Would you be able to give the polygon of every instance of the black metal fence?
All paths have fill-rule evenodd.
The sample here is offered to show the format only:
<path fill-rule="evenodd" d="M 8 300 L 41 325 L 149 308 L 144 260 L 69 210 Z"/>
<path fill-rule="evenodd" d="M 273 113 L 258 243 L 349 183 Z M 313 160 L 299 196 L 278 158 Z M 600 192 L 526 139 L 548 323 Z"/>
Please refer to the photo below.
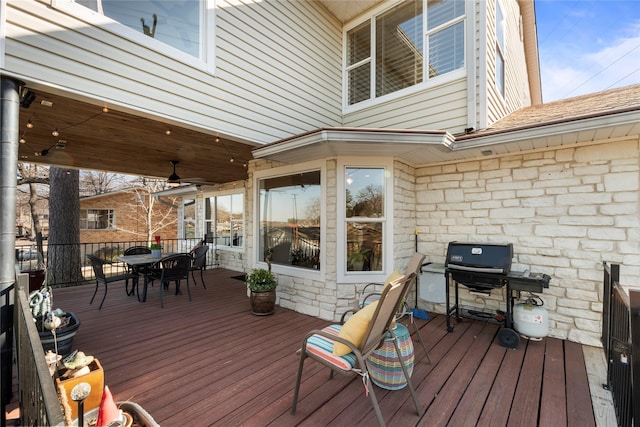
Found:
<path fill-rule="evenodd" d="M 15 301 L 14 318 L 18 381 L 21 425 L 30 426 L 62 426 L 66 425 L 63 412 L 60 405 L 55 385 L 46 363 L 43 347 L 32 316 L 27 298 L 26 285 L 26 280 L 17 287 Z"/>
<path fill-rule="evenodd" d="M 608 366 L 607 373 L 607 382 L 604 386 L 612 393 L 618 425 L 622 427 L 640 426 L 640 291 L 629 290 L 629 296 L 619 284 L 619 265 L 613 264 L 607 265 L 605 261 L 603 282 L 604 290 L 603 318 L 602 323 L 602 342 Z"/>
<path fill-rule="evenodd" d="M 21 272 L 29 273 L 30 280 L 37 283 L 30 283 L 30 288 L 39 288 L 44 277 L 42 271 L 45 266 L 49 268 L 51 262 L 69 264 L 80 263 L 81 269 L 70 270 L 62 277 L 53 277 L 49 275 L 47 279 L 48 284 L 54 287 L 60 287 L 71 286 L 93 280 L 94 276 L 86 255 L 91 254 L 95 255 L 102 259 L 118 263 L 116 257 L 123 254 L 124 250 L 133 246 L 148 246 L 148 241 L 126 241 L 122 242 L 109 242 L 70 244 L 58 244 L 54 245 L 46 243 L 43 248 L 43 254 L 39 254 L 33 247 L 27 248 L 16 248 L 16 261 Z M 161 243 L 163 252 L 188 252 L 202 239 L 195 238 L 191 239 L 163 239 Z M 208 250 L 206 268 L 215 267 L 217 262 L 215 251 Z M 55 253 L 55 260 L 49 254 Z M 44 256 L 43 260 L 38 257 Z"/>

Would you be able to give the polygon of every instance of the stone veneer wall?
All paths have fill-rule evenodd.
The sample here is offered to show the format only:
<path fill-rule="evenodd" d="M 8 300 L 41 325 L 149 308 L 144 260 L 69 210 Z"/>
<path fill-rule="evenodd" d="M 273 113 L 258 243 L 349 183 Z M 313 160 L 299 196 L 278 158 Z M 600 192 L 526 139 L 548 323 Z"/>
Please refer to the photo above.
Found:
<path fill-rule="evenodd" d="M 635 138 L 600 144 L 420 168 L 416 170 L 416 216 L 420 239 L 419 250 L 435 262 L 444 262 L 449 241 L 490 242 L 511 242 L 514 246 L 514 263 L 511 269 L 546 273 L 552 277 L 549 288 L 541 295 L 549 314 L 550 335 L 589 345 L 600 346 L 602 304 L 602 261 L 621 264 L 621 281 L 629 286 L 640 287 L 640 171 L 639 140 Z M 488 298 L 480 298 L 463 291 L 460 304 L 483 305 L 494 308 L 504 301 L 500 291 Z M 443 312 L 443 304 L 428 308 Z"/>

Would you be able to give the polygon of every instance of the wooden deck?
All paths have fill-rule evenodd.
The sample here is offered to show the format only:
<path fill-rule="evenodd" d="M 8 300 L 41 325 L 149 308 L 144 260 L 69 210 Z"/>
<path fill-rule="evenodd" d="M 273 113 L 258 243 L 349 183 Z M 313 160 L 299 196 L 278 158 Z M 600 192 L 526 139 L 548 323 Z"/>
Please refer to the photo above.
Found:
<path fill-rule="evenodd" d="M 295 354 L 306 331 L 325 326 L 328 322 L 278 307 L 274 315 L 261 317 L 251 315 L 243 281 L 232 278 L 239 272 L 220 269 L 206 272 L 207 290 L 199 284 L 191 287 L 193 299 L 190 303 L 186 294 L 174 296 L 172 290 L 165 294 L 164 308 L 160 308 L 158 286 L 149 289 L 148 301 L 140 304 L 135 297 L 126 297 L 123 283 L 111 285 L 102 310 L 98 310 L 99 301 L 89 306 L 93 285 L 55 290 L 53 305 L 76 313 L 82 322 L 73 346 L 99 359 L 105 371 L 105 381 L 118 401 L 129 400 L 140 404 L 160 425 L 167 426 L 243 425 L 250 426 L 334 426 L 377 425 L 370 400 L 365 394 L 361 380 L 339 376 L 329 379 L 328 370 L 311 360 L 306 363 L 296 416 L 290 413 L 298 359 Z M 392 391 L 376 388 L 382 412 L 389 426 L 595 426 L 595 422 L 582 349 L 579 344 L 548 338 L 538 342 L 522 342 L 516 351 L 499 346 L 496 336 L 497 327 L 483 322 L 464 321 L 456 326 L 453 333 L 446 333 L 444 316 L 436 315 L 429 321 L 418 321 L 433 363 L 428 365 L 421 345 L 415 345 L 416 363 L 412 378 L 425 412 L 421 419 L 417 415 L 407 389 Z"/>

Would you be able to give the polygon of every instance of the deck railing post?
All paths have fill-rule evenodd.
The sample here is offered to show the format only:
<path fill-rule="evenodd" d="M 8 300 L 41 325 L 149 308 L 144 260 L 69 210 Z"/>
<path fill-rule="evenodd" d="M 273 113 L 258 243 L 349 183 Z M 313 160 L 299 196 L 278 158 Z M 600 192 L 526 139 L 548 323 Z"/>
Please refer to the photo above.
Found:
<path fill-rule="evenodd" d="M 633 425 L 640 426 L 640 291 L 636 290 L 629 290 L 630 303 L 631 338 L 632 388 L 632 399 L 633 421 Z"/>

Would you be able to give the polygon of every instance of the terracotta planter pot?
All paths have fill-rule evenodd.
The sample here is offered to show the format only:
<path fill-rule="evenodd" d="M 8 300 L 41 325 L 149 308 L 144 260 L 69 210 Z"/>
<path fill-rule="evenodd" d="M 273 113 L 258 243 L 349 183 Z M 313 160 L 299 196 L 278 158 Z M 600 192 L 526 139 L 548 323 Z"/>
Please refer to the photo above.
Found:
<path fill-rule="evenodd" d="M 273 314 L 275 310 L 276 292 L 274 289 L 269 291 L 251 291 L 250 298 L 252 313 L 260 316 Z"/>

